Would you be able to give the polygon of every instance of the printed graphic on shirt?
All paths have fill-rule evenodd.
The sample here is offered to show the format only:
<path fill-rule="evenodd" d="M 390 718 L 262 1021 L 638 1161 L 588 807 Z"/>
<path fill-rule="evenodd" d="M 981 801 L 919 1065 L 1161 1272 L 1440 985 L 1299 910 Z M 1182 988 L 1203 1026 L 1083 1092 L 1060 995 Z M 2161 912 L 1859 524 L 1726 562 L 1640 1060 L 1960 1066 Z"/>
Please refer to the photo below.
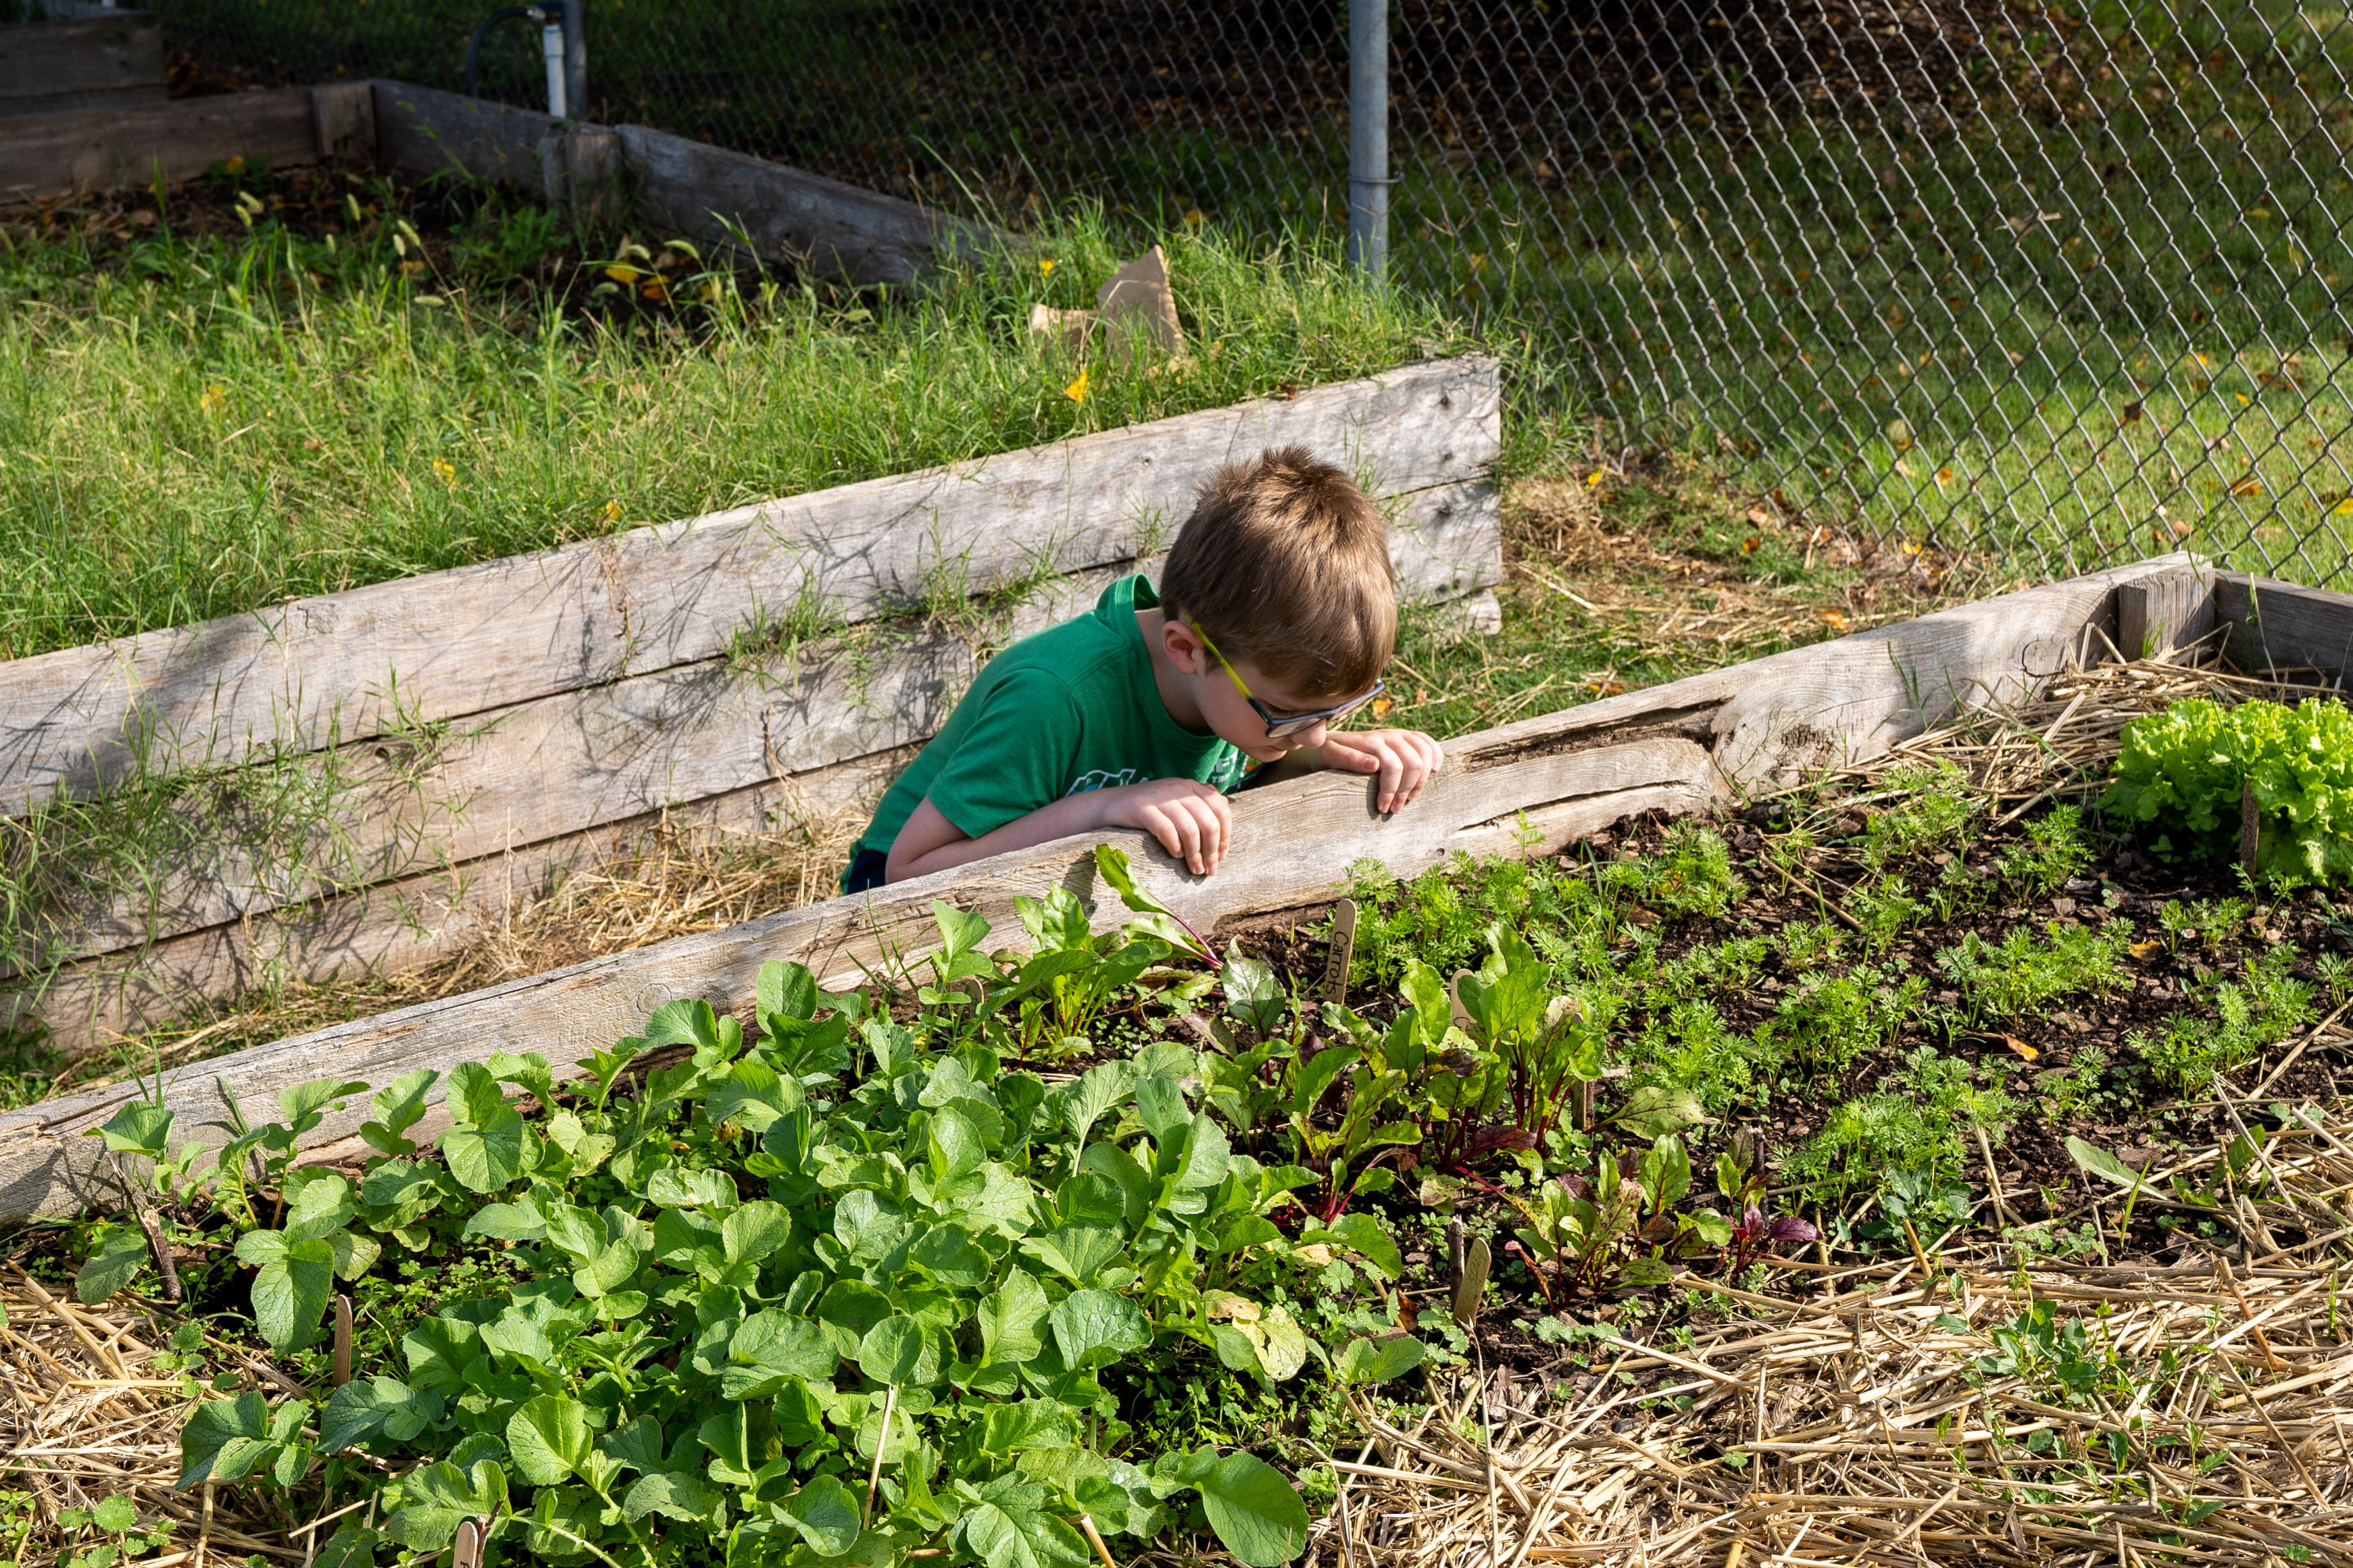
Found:
<path fill-rule="evenodd" d="M 1139 770 L 1127 768 L 1119 770 L 1094 770 L 1082 775 L 1066 791 L 1065 797 L 1108 788 L 1124 787 L 1142 781 Z"/>

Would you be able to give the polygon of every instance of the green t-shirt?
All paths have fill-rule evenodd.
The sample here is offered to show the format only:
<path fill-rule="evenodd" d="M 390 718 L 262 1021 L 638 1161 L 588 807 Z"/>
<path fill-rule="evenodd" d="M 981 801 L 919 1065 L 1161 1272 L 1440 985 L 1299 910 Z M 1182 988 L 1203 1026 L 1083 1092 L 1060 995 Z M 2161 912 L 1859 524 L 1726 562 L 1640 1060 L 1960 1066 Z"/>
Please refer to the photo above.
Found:
<path fill-rule="evenodd" d="M 1158 597 L 1143 574 L 1121 578 L 1106 587 L 1092 612 L 1017 642 L 987 663 L 942 729 L 887 791 L 857 847 L 887 853 L 913 810 L 926 796 L 960 832 L 974 839 L 1067 795 L 1171 777 L 1192 778 L 1230 793 L 1249 772 L 1246 756 L 1213 732 L 1187 730 L 1172 719 L 1159 695 L 1135 613 L 1158 606 Z"/>

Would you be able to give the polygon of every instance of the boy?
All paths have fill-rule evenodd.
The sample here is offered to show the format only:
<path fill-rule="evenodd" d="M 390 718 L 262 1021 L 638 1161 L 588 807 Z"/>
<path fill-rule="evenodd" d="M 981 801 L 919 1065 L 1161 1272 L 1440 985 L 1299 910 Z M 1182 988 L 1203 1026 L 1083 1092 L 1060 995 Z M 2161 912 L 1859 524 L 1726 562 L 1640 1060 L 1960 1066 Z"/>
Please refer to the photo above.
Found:
<path fill-rule="evenodd" d="M 1204 488 L 1168 558 L 1158 592 L 1139 574 L 1111 584 L 1092 614 L 1017 642 L 987 665 L 945 726 L 892 785 L 854 851 L 842 888 L 851 893 L 1060 838 L 1113 826 L 1145 830 L 1196 875 L 1214 873 L 1227 847 L 1231 819 L 1225 795 L 1244 783 L 1326 769 L 1378 775 L 1375 804 L 1387 814 L 1412 801 L 1443 760 L 1439 743 L 1416 731 L 1331 729 L 1379 694 L 1395 638 L 1396 609 L 1385 521 L 1377 507 L 1339 469 L 1292 447 L 1220 470 Z"/>

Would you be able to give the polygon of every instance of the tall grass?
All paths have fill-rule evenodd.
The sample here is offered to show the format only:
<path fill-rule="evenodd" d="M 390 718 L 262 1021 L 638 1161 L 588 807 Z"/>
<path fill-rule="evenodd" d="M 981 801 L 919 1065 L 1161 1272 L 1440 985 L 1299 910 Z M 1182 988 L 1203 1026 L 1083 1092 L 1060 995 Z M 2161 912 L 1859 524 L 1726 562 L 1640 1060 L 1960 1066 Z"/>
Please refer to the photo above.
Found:
<path fill-rule="evenodd" d="M 1129 366 L 1032 342 L 1025 327 L 1032 304 L 1081 307 L 1120 258 L 1101 223 L 1080 218 L 1049 230 L 1020 253 L 964 264 L 919 289 L 849 299 L 777 281 L 706 274 L 695 285 L 709 302 L 689 317 L 617 326 L 559 303 L 565 290 L 485 291 L 417 268 L 415 235 L 388 212 L 317 237 L 280 226 L 260 201 L 252 230 L 226 238 L 175 236 L 168 205 L 148 236 L 94 258 L 81 238 L 22 228 L 0 243 L 0 657 L 14 658 L 566 542 L 634 525 L 996 452 L 1374 371 L 1456 343 L 1454 329 L 1428 303 L 1362 287 L 1326 246 L 1301 240 L 1250 246 L 1203 229 L 1165 237 L 1191 353 L 1182 366 Z"/>

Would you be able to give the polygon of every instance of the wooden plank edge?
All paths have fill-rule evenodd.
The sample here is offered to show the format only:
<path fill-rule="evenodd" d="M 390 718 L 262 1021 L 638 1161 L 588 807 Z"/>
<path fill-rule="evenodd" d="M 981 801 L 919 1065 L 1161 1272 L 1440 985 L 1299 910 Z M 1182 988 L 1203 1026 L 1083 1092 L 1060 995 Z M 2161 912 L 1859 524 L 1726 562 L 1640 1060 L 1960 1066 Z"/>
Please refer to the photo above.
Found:
<path fill-rule="evenodd" d="M 637 205 L 644 215 L 718 251 L 760 262 L 783 262 L 815 276 L 839 279 L 855 286 L 913 283 L 944 256 L 975 256 L 1016 246 L 1014 236 L 888 195 L 838 182 L 797 168 L 638 125 L 624 124 L 616 129 Z"/>
<path fill-rule="evenodd" d="M 311 88 L 294 88 L 167 101 L 145 106 L 16 120 L 0 142 L 0 202 L 76 195 L 100 190 L 193 178 L 227 157 L 241 156 L 278 167 L 305 166 L 320 161 Z"/>
<path fill-rule="evenodd" d="M 2206 642 L 2216 627 L 2215 575 L 2211 564 L 2200 561 L 2118 586 L 2116 650 L 2123 658 L 2165 658 Z"/>
<path fill-rule="evenodd" d="M 289 981 L 311 984 L 409 972 L 489 936 L 509 914 L 549 890 L 557 879 L 624 859 L 660 827 L 755 834 L 784 819 L 813 820 L 841 812 L 866 813 L 915 751 L 904 745 L 552 838 L 512 846 L 448 867 L 174 936 L 143 948 L 82 962 L 63 970 L 37 992 L 0 996 L 0 1020 L 13 1025 L 37 1019 L 50 1028 L 50 1044 L 75 1057 L 142 1026 L 185 1014 L 194 1001 L 225 1001 Z"/>
<path fill-rule="evenodd" d="M 2213 609 L 2226 629 L 2228 656 L 2242 668 L 2253 672 L 2318 669 L 2342 685 L 2353 668 L 2353 595 L 2225 571 L 2213 575 Z"/>
<path fill-rule="evenodd" d="M 1412 365 L 1279 399 L 1260 399 L 1005 454 L 734 509 L 544 551 L 429 574 L 0 665 L 0 814 L 21 814 L 58 787 L 86 791 L 136 766 L 180 768 L 239 755 L 252 742 L 315 750 L 332 739 L 355 740 L 712 658 L 763 606 L 789 606 L 811 591 L 851 625 L 892 612 L 892 585 L 944 557 L 966 563 L 977 593 L 1034 572 L 1040 552 L 1064 571 L 1127 559 L 1161 520 L 1144 515 L 1172 485 L 1189 492 L 1190 468 L 1170 468 L 1150 447 L 1199 443 L 1223 459 L 1236 445 L 1308 438 L 1308 428 L 1367 431 L 1402 406 L 1452 423 L 1422 468 L 1399 476 L 1408 501 L 1445 486 L 1480 483 L 1500 446 L 1500 384 L 1494 361 L 1474 357 Z M 509 644 L 521 625 L 550 656 L 546 666 Z M 398 669 L 401 704 L 390 701 L 389 670 Z M 1038 539 L 1003 525 L 1025 517 Z"/>
<path fill-rule="evenodd" d="M 839 984 L 898 948 L 920 949 L 935 895 L 980 908 L 1000 932 L 1018 940 L 1010 900 L 1068 884 L 1109 921 L 1092 882 L 1092 843 L 1119 842 L 1155 879 L 1168 879 L 1141 835 L 1120 833 L 1073 839 L 846 899 L 620 954 L 165 1073 L 164 1096 L 183 1116 L 174 1137 L 209 1138 L 194 1126 L 216 1101 L 216 1078 L 241 1100 L 261 1106 L 295 1074 L 306 1080 L 323 1072 L 386 1082 L 402 1062 L 439 1061 L 444 1055 L 589 1039 L 681 995 L 709 995 L 733 1008 L 767 958 L 798 956 Z M 1326 817 L 1368 817 L 1369 781 L 1324 777 L 1262 791 L 1291 794 L 1289 801 L 1237 800 L 1237 836 L 1258 839 L 1265 875 L 1255 883 L 1190 893 L 1184 901 L 1203 922 L 1228 893 L 1242 894 L 1229 913 L 1289 906 L 1325 895 L 1360 849 L 1356 835 L 1324 831 L 1304 856 L 1298 810 L 1304 798 Z M 1547 819 L 1565 831 L 1579 802 L 1615 819 L 1631 801 L 1700 800 L 1717 790 L 1705 748 L 1687 736 L 1648 736 L 1566 757 L 1525 759 L 1490 779 L 1489 791 L 1527 779 L 1548 799 Z M 127 1084 L 0 1117 L 0 1217 L 21 1212 L 29 1182 L 48 1188 L 69 1165 L 99 1179 L 78 1132 L 90 1122 L 93 1101 L 112 1107 L 140 1091 Z M 1468 789 L 1454 817 L 1430 813 L 1430 796 L 1388 824 L 1403 839 L 1386 858 L 1414 869 L 1458 848 L 1474 851 L 1512 846 L 1518 822 Z M 316 1142 L 348 1135 L 357 1124 L 334 1117 Z M 1593 781 L 1582 789 L 1559 776 L 1565 765 Z M 513 1028 L 504 1016 L 518 1005 L 530 1021 Z"/>
<path fill-rule="evenodd" d="M 1410 871 L 1454 848 L 1509 842 L 1522 813 L 1566 832 L 1581 802 L 1647 787 L 1700 801 L 1757 784 L 1791 767 L 1866 759 L 1947 715 L 1963 700 L 2019 700 L 2060 670 L 2096 658 L 2098 637 L 2114 637 L 2116 587 L 2189 563 L 2178 554 L 2013 594 L 1463 738 L 1421 802 L 1393 818 L 1372 814 L 1366 782 L 1320 775 L 1254 791 L 1236 801 L 1237 855 L 1219 879 L 1188 879 L 1137 834 L 1108 834 L 1048 846 L 719 931 L 666 943 L 255 1048 L 165 1078 L 165 1100 L 193 1113 L 209 1102 L 213 1074 L 253 1096 L 329 1072 L 380 1083 L 418 1066 L 443 1068 L 497 1048 L 536 1049 L 551 1040 L 594 1042 L 628 1033 L 655 1005 L 690 994 L 737 1008 L 766 958 L 796 956 L 833 975 L 864 954 L 914 950 L 934 896 L 978 909 L 1002 930 L 1012 897 L 1064 885 L 1092 902 L 1099 924 L 1122 918 L 1109 900 L 1095 900 L 1090 846 L 1100 839 L 1126 848 L 1143 881 L 1198 924 L 1325 896 L 1354 858 L 1367 855 Z M 106 1190 L 83 1130 L 101 1121 L 130 1096 L 127 1089 L 73 1097 L 0 1116 L 0 1218 L 63 1211 Z M 318 1144 L 350 1135 L 364 1113 L 346 1110 L 321 1126 Z M 1267 850 L 1255 882 L 1229 879 L 1254 844 Z M 1578 785 L 1611 767 L 1606 788 Z M 1324 825 L 1312 839 L 1300 830 L 1311 819 Z M 1640 762 L 1655 776 L 1624 776 Z"/>

